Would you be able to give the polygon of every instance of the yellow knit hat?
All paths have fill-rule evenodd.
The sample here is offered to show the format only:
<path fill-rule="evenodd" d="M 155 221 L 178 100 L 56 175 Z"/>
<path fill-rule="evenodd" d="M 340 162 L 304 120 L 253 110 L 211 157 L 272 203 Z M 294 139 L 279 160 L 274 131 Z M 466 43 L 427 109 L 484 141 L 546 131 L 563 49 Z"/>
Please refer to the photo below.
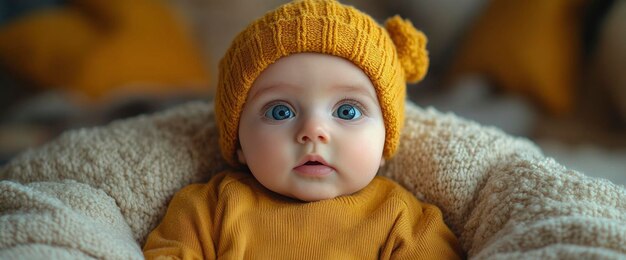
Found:
<path fill-rule="evenodd" d="M 251 24 L 235 38 L 220 63 L 218 84 L 215 101 L 215 112 L 220 136 L 219 142 L 223 158 L 232 165 L 237 165 L 236 152 L 238 145 L 238 131 L 240 115 L 250 89 L 254 81 L 264 69 L 281 58 L 295 53 L 310 52 L 328 54 L 344 58 L 354 63 L 369 77 L 375 88 L 385 122 L 386 136 L 383 157 L 389 159 L 395 153 L 404 121 L 404 105 L 407 82 L 413 83 L 422 79 L 426 73 L 429 61 L 426 49 L 426 37 L 408 21 L 396 16 L 387 20 L 384 29 L 369 16 L 352 7 L 343 5 L 333 0 L 303 0 L 288 3 L 268 13 Z"/>

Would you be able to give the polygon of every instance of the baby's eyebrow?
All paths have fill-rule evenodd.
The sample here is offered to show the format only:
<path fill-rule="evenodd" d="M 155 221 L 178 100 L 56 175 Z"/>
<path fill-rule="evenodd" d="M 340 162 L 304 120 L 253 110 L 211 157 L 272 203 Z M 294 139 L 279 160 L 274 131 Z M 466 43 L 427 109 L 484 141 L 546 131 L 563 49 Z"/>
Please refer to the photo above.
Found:
<path fill-rule="evenodd" d="M 377 99 L 376 93 L 373 91 L 373 87 L 372 85 L 369 89 L 367 86 L 344 85 L 341 85 L 333 87 L 335 88 L 345 92 L 354 92 L 372 98 L 375 102 Z M 370 90 L 371 87 L 371 92 Z"/>
<path fill-rule="evenodd" d="M 252 88 L 249 93 L 249 100 L 254 100 L 265 93 L 275 91 L 285 92 L 290 91 L 297 91 L 299 87 L 290 84 L 280 82 L 282 83 L 278 83 L 267 85 L 261 85 L 260 88 Z M 349 92 L 368 97 L 374 101 L 378 100 L 377 96 L 372 86 L 352 85 L 334 85 L 329 87 L 336 91 L 340 93 L 344 93 Z"/>
<path fill-rule="evenodd" d="M 275 83 L 277 84 L 272 84 L 268 86 L 261 86 L 261 89 L 257 88 L 252 88 L 249 93 L 249 100 L 253 100 L 257 97 L 262 95 L 263 93 L 273 91 L 271 90 L 276 90 L 285 91 L 291 89 L 293 89 L 292 85 L 284 83 Z"/>

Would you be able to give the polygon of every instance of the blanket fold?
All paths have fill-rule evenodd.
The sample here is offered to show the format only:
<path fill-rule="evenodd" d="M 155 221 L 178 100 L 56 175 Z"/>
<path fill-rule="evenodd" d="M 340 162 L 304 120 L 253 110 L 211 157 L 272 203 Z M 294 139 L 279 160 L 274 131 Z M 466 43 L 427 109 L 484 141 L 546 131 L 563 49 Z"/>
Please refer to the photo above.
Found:
<path fill-rule="evenodd" d="M 141 258 L 141 248 L 148 233 L 157 225 L 174 193 L 187 184 L 206 181 L 214 174 L 227 168 L 218 150 L 217 132 L 210 103 L 193 102 L 156 114 L 113 122 L 107 126 L 70 131 L 44 146 L 25 152 L 0 169 L 0 249 L 0 258 Z M 592 178 L 565 168 L 543 154 L 533 143 L 525 139 L 511 137 L 498 130 L 431 109 L 422 109 L 408 102 L 405 126 L 397 155 L 380 170 L 379 174 L 392 178 L 420 199 L 440 207 L 447 223 L 459 238 L 469 258 L 485 259 L 546 258 L 626 258 L 626 189 L 605 180 Z"/>
<path fill-rule="evenodd" d="M 11 181 L 0 181 L 0 187 L 1 215 L 0 220 L 0 248 L 5 249 L 0 252 L 1 259 L 48 259 L 52 257 L 61 258 L 115 258 L 138 259 L 142 258 L 141 250 L 135 241 L 129 228 L 120 212 L 119 208 L 111 198 L 103 192 L 87 185 L 68 180 L 57 182 L 34 182 L 25 185 Z"/>
<path fill-rule="evenodd" d="M 593 258 L 626 258 L 626 190 L 606 180 L 590 178 L 577 172 L 568 170 L 550 158 L 540 158 L 523 155 L 514 155 L 495 169 L 477 199 L 475 209 L 468 217 L 468 221 L 465 226 L 464 239 L 474 241 L 470 253 L 480 258 L 489 257 L 508 259 L 517 257 L 532 258 L 579 258 L 583 255 Z M 526 251 L 530 255 L 521 255 Z"/>

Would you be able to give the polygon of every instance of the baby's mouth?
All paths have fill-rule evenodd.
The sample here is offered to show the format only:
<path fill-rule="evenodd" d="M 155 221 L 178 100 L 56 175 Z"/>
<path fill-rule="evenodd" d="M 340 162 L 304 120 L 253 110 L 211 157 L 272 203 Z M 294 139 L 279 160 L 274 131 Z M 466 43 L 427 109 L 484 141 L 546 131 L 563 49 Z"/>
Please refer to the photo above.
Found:
<path fill-rule="evenodd" d="M 306 162 L 302 163 L 294 168 L 294 171 L 298 174 L 302 176 L 309 177 L 323 177 L 332 173 L 335 169 L 331 166 L 327 165 L 321 157 L 311 156 Z"/>
<path fill-rule="evenodd" d="M 303 165 L 324 165 L 323 163 L 316 161 L 308 161 Z"/>

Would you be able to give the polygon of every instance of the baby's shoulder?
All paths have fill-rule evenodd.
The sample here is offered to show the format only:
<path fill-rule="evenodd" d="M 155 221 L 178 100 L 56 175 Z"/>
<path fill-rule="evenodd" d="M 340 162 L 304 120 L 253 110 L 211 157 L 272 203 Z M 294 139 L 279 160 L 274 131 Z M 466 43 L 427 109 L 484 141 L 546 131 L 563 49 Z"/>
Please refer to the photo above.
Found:
<path fill-rule="evenodd" d="M 249 173 L 237 171 L 227 171 L 221 173 L 214 177 L 216 183 L 215 185 L 221 193 L 228 190 L 233 190 L 250 189 L 255 186 L 257 182 L 253 175 Z"/>
<path fill-rule="evenodd" d="M 213 197 L 218 197 L 218 195 L 230 190 L 236 190 L 249 187 L 249 183 L 254 181 L 254 179 L 251 175 L 242 172 L 228 171 L 218 173 L 207 182 L 203 183 L 195 183 L 187 185 L 177 192 L 175 196 L 184 199 L 202 198 Z"/>
<path fill-rule="evenodd" d="M 373 181 L 379 191 L 386 194 L 387 196 L 405 198 L 410 198 L 417 199 L 414 195 L 401 185 L 393 180 L 383 176 L 376 176 Z"/>
<path fill-rule="evenodd" d="M 398 183 L 385 177 L 377 176 L 375 180 L 380 184 L 377 186 L 385 187 L 386 191 L 386 202 L 396 213 L 404 215 L 403 216 L 418 222 L 429 221 L 433 219 L 441 219 L 443 218 L 441 210 L 437 205 L 424 201 L 420 200 L 412 193 Z"/>
<path fill-rule="evenodd" d="M 421 208 L 424 206 L 424 202 L 420 201 L 415 195 L 410 192 L 400 184 L 386 177 L 381 176 L 377 176 L 373 181 L 375 185 L 377 190 L 376 194 L 378 194 L 388 202 L 386 203 L 392 203 L 404 208 L 410 208 L 412 209 Z"/>

